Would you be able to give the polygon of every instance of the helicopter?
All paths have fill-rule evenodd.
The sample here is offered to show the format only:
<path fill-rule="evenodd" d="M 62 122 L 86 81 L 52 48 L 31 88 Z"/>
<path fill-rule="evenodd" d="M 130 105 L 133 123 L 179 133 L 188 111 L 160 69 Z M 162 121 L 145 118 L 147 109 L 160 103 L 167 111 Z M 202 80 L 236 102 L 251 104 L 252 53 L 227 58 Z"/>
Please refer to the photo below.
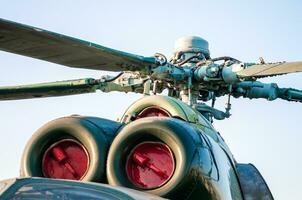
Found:
<path fill-rule="evenodd" d="M 259 63 L 244 63 L 234 58 L 228 57 L 211 58 L 207 41 L 197 36 L 181 38 L 177 41 L 174 56 L 168 61 L 164 55 L 157 53 L 152 57 L 139 56 L 111 49 L 85 41 L 5 20 L 0 21 L 0 49 L 6 51 L 44 60 L 71 67 L 111 71 L 122 71 L 116 77 L 105 76 L 100 79 L 84 79 L 20 86 L 0 87 L 0 100 L 25 99 L 88 93 L 98 90 L 105 92 L 115 91 L 140 93 L 146 96 L 129 107 L 119 122 L 114 122 L 103 119 L 89 118 L 78 116 L 71 116 L 53 121 L 38 130 L 26 147 L 22 162 L 21 176 L 36 176 L 105 182 L 111 185 L 119 185 L 145 191 L 168 198 L 188 198 L 195 199 L 203 195 L 206 199 L 239 199 L 252 197 L 273 198 L 269 190 L 257 169 L 251 165 L 237 163 L 222 138 L 212 126 L 213 119 L 220 120 L 230 117 L 230 97 L 259 98 L 270 100 L 280 99 L 301 102 L 302 94 L 300 90 L 289 88 L 280 88 L 274 83 L 269 84 L 255 81 L 260 78 L 299 72 L 302 67 L 301 62 L 266 63 L 262 58 Z M 87 166 L 75 170 L 71 164 L 64 161 L 66 156 L 62 149 L 69 145 L 82 152 Z M 80 125 L 87 126 L 91 123 L 95 124 L 106 133 L 103 139 L 94 139 L 102 142 L 89 147 L 92 142 L 83 139 Z M 214 109 L 216 97 L 229 96 L 225 111 Z M 56 169 L 70 172 L 57 177 L 48 169 L 49 163 L 61 165 Z M 152 163 L 159 154 L 166 156 L 166 166 L 159 167 Z M 157 95 L 165 90 L 169 91 L 167 96 Z M 92 158 L 94 154 L 106 154 L 108 150 L 109 154 Z M 154 146 L 161 152 L 150 152 Z M 144 177 L 146 168 L 151 175 Z M 105 146 L 109 149 L 98 149 L 96 153 L 96 148 Z M 203 103 L 212 101 L 212 107 Z M 91 131 L 88 136 L 97 137 Z M 94 169 L 90 169 L 89 164 L 94 165 Z M 149 181 L 149 177 L 158 181 Z M 73 125 L 67 129 L 66 124 Z M 182 172 L 182 168 L 189 168 Z"/>

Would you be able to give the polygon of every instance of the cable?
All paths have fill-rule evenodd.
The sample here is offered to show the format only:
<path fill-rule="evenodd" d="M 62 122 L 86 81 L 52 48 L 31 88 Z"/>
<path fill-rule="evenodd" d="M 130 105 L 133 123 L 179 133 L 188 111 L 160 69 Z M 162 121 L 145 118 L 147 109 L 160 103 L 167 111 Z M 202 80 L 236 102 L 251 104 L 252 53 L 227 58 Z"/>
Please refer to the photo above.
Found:
<path fill-rule="evenodd" d="M 214 62 L 221 60 L 228 61 L 229 60 L 237 62 L 241 62 L 240 61 L 232 57 L 226 56 L 221 56 L 223 57 L 219 57 L 211 59 L 210 60 Z"/>
<path fill-rule="evenodd" d="M 124 75 L 124 72 L 120 72 L 118 75 L 112 78 L 108 79 L 107 79 L 103 82 L 110 82 L 115 80 L 121 76 L 123 73 Z"/>
<path fill-rule="evenodd" d="M 165 65 L 167 62 L 167 58 L 165 57 L 166 56 L 160 53 L 155 53 L 154 56 L 155 57 L 157 62 L 161 65 Z"/>
<path fill-rule="evenodd" d="M 196 54 L 198 55 L 194 55 L 190 57 L 179 63 L 178 62 L 178 66 L 181 66 L 186 63 L 195 58 L 204 59 L 205 59 L 204 55 L 201 53 Z"/>

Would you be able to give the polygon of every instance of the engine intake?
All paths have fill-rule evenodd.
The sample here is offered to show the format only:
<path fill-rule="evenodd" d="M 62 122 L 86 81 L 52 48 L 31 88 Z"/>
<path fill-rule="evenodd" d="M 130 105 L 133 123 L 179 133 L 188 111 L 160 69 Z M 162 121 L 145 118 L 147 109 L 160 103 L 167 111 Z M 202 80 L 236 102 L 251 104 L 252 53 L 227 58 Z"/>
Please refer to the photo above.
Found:
<path fill-rule="evenodd" d="M 110 185 L 118 185 L 141 190 L 161 196 L 174 199 L 183 199 L 189 197 L 193 192 L 205 195 L 209 195 L 215 190 L 211 182 L 206 180 L 217 180 L 217 169 L 210 151 L 200 131 L 185 121 L 173 118 L 146 117 L 146 118 L 139 119 L 126 125 L 115 138 L 109 150 L 107 164 L 107 178 Z M 199 185 L 197 190 L 196 185 Z"/>
<path fill-rule="evenodd" d="M 31 137 L 24 150 L 21 162 L 21 176 L 26 177 L 30 176 L 80 180 L 102 182 L 105 180 L 105 166 L 109 147 L 118 130 L 122 125 L 119 123 L 105 119 L 93 117 L 71 116 L 57 119 L 46 124 L 42 127 Z"/>

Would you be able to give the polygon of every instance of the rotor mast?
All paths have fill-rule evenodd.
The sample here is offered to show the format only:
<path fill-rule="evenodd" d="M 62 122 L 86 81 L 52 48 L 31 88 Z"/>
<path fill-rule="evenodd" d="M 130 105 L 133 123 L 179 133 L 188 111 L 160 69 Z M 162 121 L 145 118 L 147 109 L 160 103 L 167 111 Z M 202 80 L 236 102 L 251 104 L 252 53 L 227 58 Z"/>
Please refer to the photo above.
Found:
<path fill-rule="evenodd" d="M 187 84 L 182 86 L 182 88 L 180 88 L 179 97 L 182 101 L 192 106 L 197 104 L 199 94 L 199 90 L 195 90 L 193 86 L 193 69 L 196 68 L 197 63 L 202 62 L 200 61 L 205 61 L 210 58 L 209 44 L 206 40 L 200 37 L 194 36 L 187 36 L 179 38 L 175 43 L 173 57 L 171 60 L 174 65 L 184 68 L 192 72 L 188 77 Z"/>

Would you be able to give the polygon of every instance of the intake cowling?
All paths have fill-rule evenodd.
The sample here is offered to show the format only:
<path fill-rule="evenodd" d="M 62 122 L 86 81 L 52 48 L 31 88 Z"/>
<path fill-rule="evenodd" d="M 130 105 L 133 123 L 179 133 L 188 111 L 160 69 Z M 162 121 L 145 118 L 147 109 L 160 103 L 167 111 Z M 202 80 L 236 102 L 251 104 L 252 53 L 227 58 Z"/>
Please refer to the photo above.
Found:
<path fill-rule="evenodd" d="M 122 117 L 121 120 L 122 123 L 129 123 L 138 119 L 146 117 L 170 117 L 180 119 L 188 122 L 193 123 L 201 127 L 207 127 L 212 128 L 211 123 L 204 118 L 199 112 L 193 109 L 189 106 L 183 102 L 177 99 L 168 96 L 155 95 L 151 96 L 147 96 L 140 99 L 132 104 L 126 111 Z"/>
<path fill-rule="evenodd" d="M 200 130 L 195 128 L 188 123 L 182 120 L 173 118 L 146 117 L 127 124 L 115 138 L 110 148 L 107 163 L 107 177 L 109 184 L 123 186 L 152 193 L 161 196 L 174 199 L 183 199 L 194 195 L 195 198 L 198 195 L 202 197 L 211 198 L 216 195 L 215 182 L 210 182 L 218 179 L 218 174 L 213 157 L 204 137 Z"/>
<path fill-rule="evenodd" d="M 54 120 L 46 124 L 35 132 L 27 144 L 23 153 L 21 164 L 21 176 L 26 177 L 30 176 L 54 178 L 91 181 L 104 182 L 105 178 L 105 166 L 109 147 L 112 141 L 119 129 L 122 125 L 120 123 L 105 119 L 93 117 L 86 117 L 74 115 L 74 116 L 65 117 Z"/>
<path fill-rule="evenodd" d="M 242 200 L 239 186 L 233 166 L 233 159 L 226 145 L 210 123 L 197 111 L 183 102 L 171 97 L 154 95 L 141 98 L 129 107 L 120 121 L 126 124 L 113 141 L 109 150 L 106 169 L 108 183 L 112 185 L 123 186 L 150 193 L 171 199 L 225 199 Z"/>

